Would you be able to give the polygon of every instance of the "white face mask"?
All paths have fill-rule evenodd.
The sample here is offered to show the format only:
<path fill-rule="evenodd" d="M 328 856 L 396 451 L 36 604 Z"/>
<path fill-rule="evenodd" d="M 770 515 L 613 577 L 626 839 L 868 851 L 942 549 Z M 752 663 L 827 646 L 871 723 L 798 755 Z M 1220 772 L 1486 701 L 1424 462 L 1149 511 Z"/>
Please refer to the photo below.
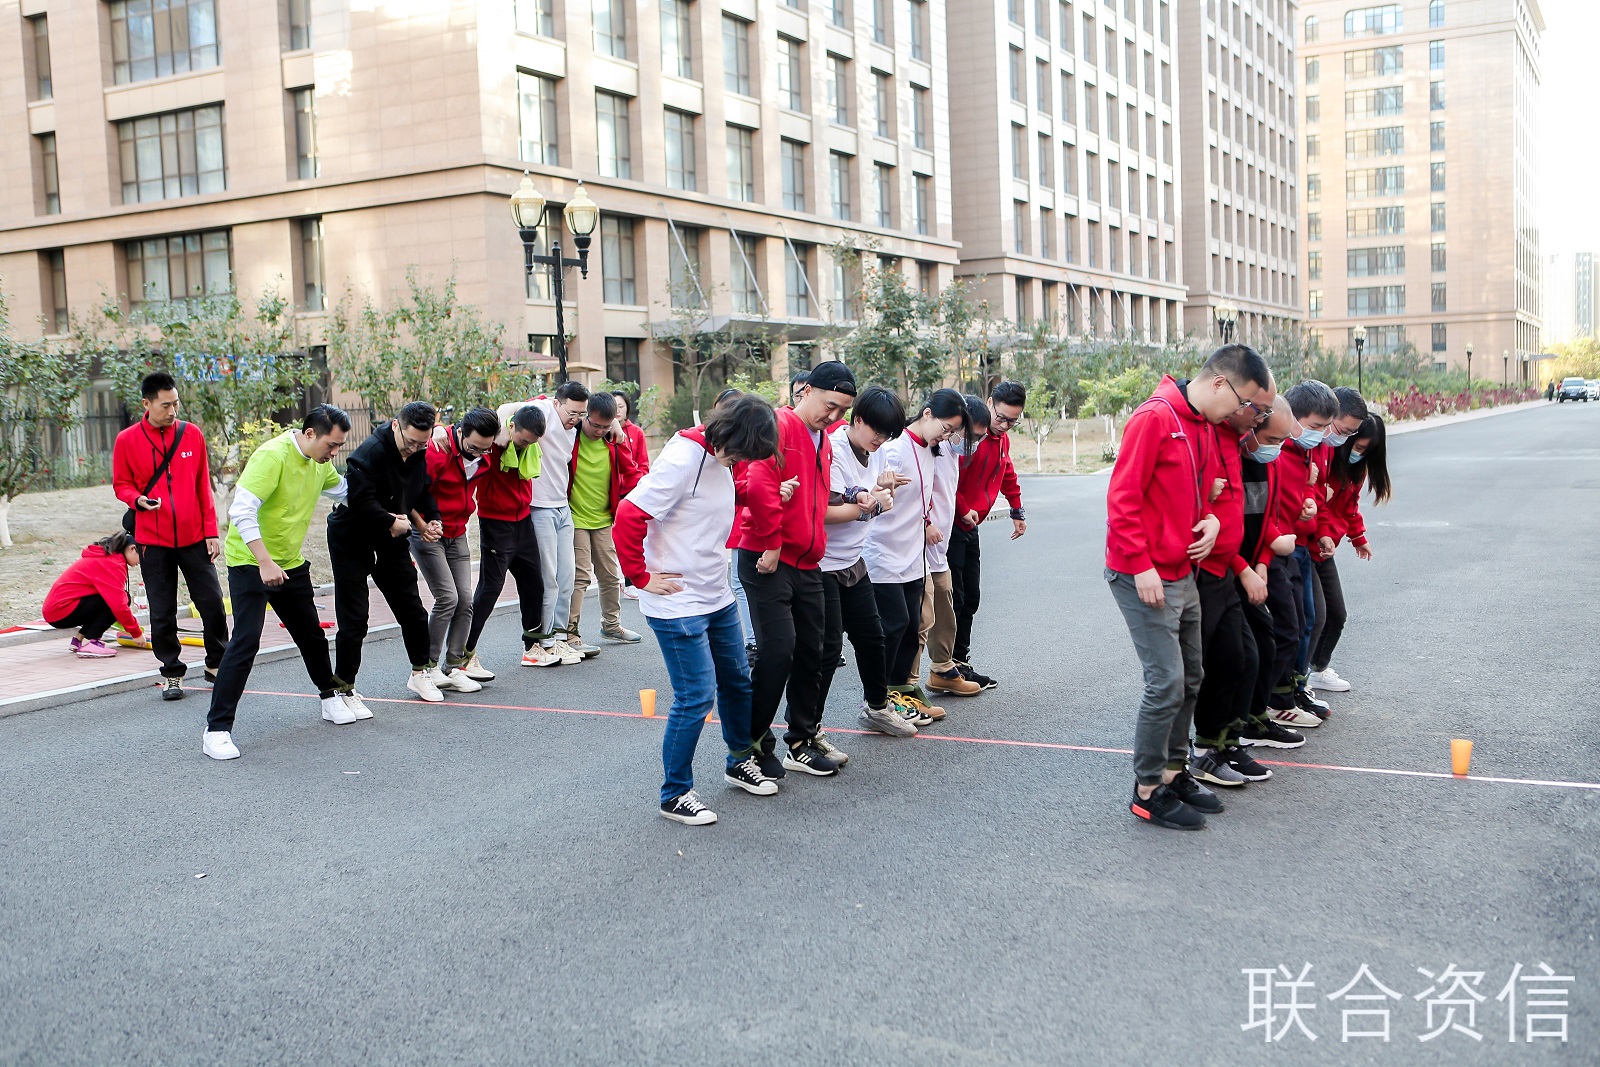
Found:
<path fill-rule="evenodd" d="M 1339 447 L 1349 439 L 1349 435 L 1341 434 L 1333 432 L 1326 437 L 1325 442 L 1333 447 Z"/>

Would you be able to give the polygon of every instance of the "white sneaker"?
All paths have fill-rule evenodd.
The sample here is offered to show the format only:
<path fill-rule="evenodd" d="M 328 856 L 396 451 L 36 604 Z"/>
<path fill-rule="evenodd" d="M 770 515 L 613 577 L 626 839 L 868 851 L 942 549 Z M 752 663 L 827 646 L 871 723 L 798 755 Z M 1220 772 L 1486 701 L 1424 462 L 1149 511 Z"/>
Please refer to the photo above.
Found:
<path fill-rule="evenodd" d="M 590 645 L 574 634 L 568 637 L 566 643 L 570 649 L 586 659 L 592 658 L 598 655 L 601 650 L 598 646 Z"/>
<path fill-rule="evenodd" d="M 226 760 L 239 758 L 241 752 L 232 741 L 230 731 L 205 731 L 203 735 L 202 750 L 205 755 L 216 760 Z"/>
<path fill-rule="evenodd" d="M 541 667 L 551 667 L 561 665 L 564 661 L 550 649 L 536 643 L 532 648 L 526 651 L 521 660 L 522 666 Z"/>
<path fill-rule="evenodd" d="M 424 701 L 431 702 L 441 702 L 445 698 L 430 676 L 432 672 L 424 670 L 414 671 L 410 674 L 406 687 Z"/>
<path fill-rule="evenodd" d="M 466 664 L 458 669 L 470 679 L 479 682 L 493 681 L 496 675 L 482 665 L 475 651 Z"/>
<path fill-rule="evenodd" d="M 1351 688 L 1350 683 L 1338 675 L 1331 666 L 1323 670 L 1311 673 L 1308 682 L 1313 689 L 1331 692 L 1348 692 Z"/>
<path fill-rule="evenodd" d="M 556 640 L 553 645 L 545 646 L 546 651 L 558 657 L 560 663 L 567 665 L 577 664 L 583 661 L 584 655 L 573 648 L 564 640 Z"/>
<path fill-rule="evenodd" d="M 357 715 L 348 704 L 344 695 L 336 693 L 335 695 L 321 700 L 322 716 L 325 720 L 335 724 L 348 724 L 356 721 Z"/>
<path fill-rule="evenodd" d="M 1282 709 L 1276 709 L 1268 708 L 1268 714 L 1271 719 L 1291 729 L 1298 730 L 1317 728 L 1322 724 L 1322 720 L 1317 716 L 1298 708 Z"/>
<path fill-rule="evenodd" d="M 429 678 L 439 690 L 451 690 L 462 693 L 472 693 L 482 691 L 482 685 L 469 677 L 459 668 L 445 672 L 442 668 L 435 667 L 429 673 Z"/>

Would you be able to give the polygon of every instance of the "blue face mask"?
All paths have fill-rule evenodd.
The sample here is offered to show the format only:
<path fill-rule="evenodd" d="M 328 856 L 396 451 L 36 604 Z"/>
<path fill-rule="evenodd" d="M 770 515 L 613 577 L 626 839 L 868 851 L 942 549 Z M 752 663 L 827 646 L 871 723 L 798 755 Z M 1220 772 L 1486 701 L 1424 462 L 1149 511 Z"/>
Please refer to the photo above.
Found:
<path fill-rule="evenodd" d="M 1331 433 L 1325 439 L 1326 443 L 1333 447 L 1337 448 L 1343 444 L 1349 439 L 1349 435 L 1335 433 Z"/>
<path fill-rule="evenodd" d="M 1281 452 L 1282 447 L 1281 443 L 1276 445 L 1260 445 L 1254 450 L 1248 453 L 1251 459 L 1261 463 L 1271 463 L 1277 458 Z"/>
<path fill-rule="evenodd" d="M 1310 450 L 1321 444 L 1325 436 L 1324 431 L 1306 429 L 1295 440 L 1303 449 Z"/>
<path fill-rule="evenodd" d="M 1364 457 L 1363 453 L 1352 450 L 1349 454 L 1349 460 L 1353 463 L 1358 463 L 1362 461 Z"/>

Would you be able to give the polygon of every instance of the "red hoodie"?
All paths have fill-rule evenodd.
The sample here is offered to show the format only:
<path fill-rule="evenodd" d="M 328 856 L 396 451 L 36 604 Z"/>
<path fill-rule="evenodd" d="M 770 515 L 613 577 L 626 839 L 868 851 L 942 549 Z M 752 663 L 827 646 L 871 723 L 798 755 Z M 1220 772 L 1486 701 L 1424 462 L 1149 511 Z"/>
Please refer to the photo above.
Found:
<path fill-rule="evenodd" d="M 1321 535 L 1330 537 L 1336 544 L 1347 537 L 1352 545 L 1366 545 L 1365 524 L 1359 505 L 1360 493 L 1365 481 L 1364 473 L 1359 473 L 1353 482 L 1334 481 L 1334 494 L 1324 507 L 1324 520 L 1318 525 Z"/>
<path fill-rule="evenodd" d="M 604 437 L 610 456 L 610 484 L 608 508 L 614 520 L 622 498 L 636 486 L 644 471 L 637 470 L 634 460 L 633 446 L 630 439 L 620 443 Z M 570 500 L 572 486 L 575 480 L 580 445 L 576 437 L 569 462 L 568 496 Z M 577 434 L 581 435 L 585 432 L 580 428 Z"/>
<path fill-rule="evenodd" d="M 493 449 L 484 454 L 471 479 L 467 478 L 465 470 L 466 457 L 460 450 L 457 429 L 450 425 L 443 442 L 436 438 L 430 441 L 426 455 L 427 472 L 431 482 L 429 490 L 439 508 L 445 538 L 457 538 L 466 534 L 468 521 L 477 509 L 476 488 L 485 477 L 493 458 Z"/>
<path fill-rule="evenodd" d="M 817 569 L 826 547 L 825 518 L 830 487 L 831 463 L 831 442 L 824 432 L 819 446 L 811 436 L 812 432 L 789 407 L 777 410 L 780 443 L 777 457 L 749 464 L 743 476 L 738 548 L 758 553 L 781 548 L 780 561 L 800 569 Z M 782 502 L 779 490 L 780 482 L 798 477 L 797 489 L 787 503 Z"/>
<path fill-rule="evenodd" d="M 1322 445 L 1307 451 L 1292 439 L 1285 442 L 1279 457 L 1278 502 L 1274 523 L 1278 534 L 1294 532 L 1297 546 L 1308 547 L 1316 540 L 1321 514 L 1327 504 L 1324 482 L 1327 467 Z M 1307 520 L 1300 518 L 1306 498 L 1316 501 L 1318 514 Z M 1316 475 L 1314 480 L 1311 472 L 1315 467 Z"/>
<path fill-rule="evenodd" d="M 52 585 L 43 606 L 43 619 L 52 623 L 63 619 L 73 611 L 84 597 L 96 594 L 102 597 L 130 636 L 139 638 L 143 631 L 131 608 L 127 588 L 129 567 L 122 553 L 108 553 L 98 544 L 85 547 L 80 556 Z"/>
<path fill-rule="evenodd" d="M 963 530 L 977 529 L 964 520 L 968 512 L 977 512 L 979 524 L 985 520 L 999 495 L 1003 493 L 1012 509 L 1022 509 L 1020 486 L 1009 452 L 1009 433 L 997 434 L 991 432 L 983 434 L 970 455 L 962 458 L 955 505 L 956 524 Z"/>
<path fill-rule="evenodd" d="M 139 544 L 180 549 L 218 536 L 218 525 L 210 477 L 207 447 L 201 429 L 189 422 L 171 463 L 148 496 L 162 500 L 159 508 L 145 512 L 134 507 L 174 439 L 178 427 L 155 428 L 143 416 L 138 423 L 118 433 L 113 450 L 113 487 L 115 495 L 136 512 L 134 535 Z"/>
<path fill-rule="evenodd" d="M 641 477 L 650 471 L 650 459 L 647 438 L 641 428 L 636 424 L 630 421 L 625 424 L 624 429 L 628 439 L 637 476 Z"/>
<path fill-rule="evenodd" d="M 488 468 L 480 478 L 474 480 L 479 517 L 500 521 L 519 521 L 529 516 L 533 489 L 531 479 L 523 479 L 516 469 L 503 469 L 500 464 L 506 449 L 497 443 L 485 457 L 485 464 Z"/>
<path fill-rule="evenodd" d="M 1209 466 L 1215 464 L 1219 446 L 1216 429 L 1191 406 L 1179 385 L 1170 375 L 1164 377 L 1152 397 L 1141 405 L 1128 421 L 1108 489 L 1106 565 L 1111 570 L 1132 575 L 1154 568 L 1163 581 L 1175 581 L 1192 574 L 1194 566 L 1186 551 L 1197 538 L 1193 528 L 1212 509 L 1204 499 L 1203 477 Z"/>
<path fill-rule="evenodd" d="M 1220 520 L 1220 530 L 1212 552 L 1199 563 L 1200 569 L 1216 577 L 1223 577 L 1230 573 L 1237 575 L 1250 565 L 1239 555 L 1244 537 L 1244 493 L 1242 463 L 1239 446 L 1242 435 L 1227 423 L 1216 426 L 1216 435 L 1219 446 L 1205 482 L 1208 499 L 1215 479 L 1220 477 L 1224 482 L 1221 492 L 1211 504 L 1212 512 Z"/>

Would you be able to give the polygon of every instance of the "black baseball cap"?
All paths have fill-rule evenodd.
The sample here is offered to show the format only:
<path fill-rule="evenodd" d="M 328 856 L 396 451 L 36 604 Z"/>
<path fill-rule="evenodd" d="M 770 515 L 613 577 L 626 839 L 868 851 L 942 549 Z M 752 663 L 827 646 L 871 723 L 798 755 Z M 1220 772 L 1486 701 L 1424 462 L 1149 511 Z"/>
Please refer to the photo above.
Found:
<path fill-rule="evenodd" d="M 827 391 L 836 391 L 854 397 L 858 391 L 853 374 L 845 364 L 836 360 L 829 360 L 819 364 L 811 369 L 806 384 L 812 388 Z"/>

